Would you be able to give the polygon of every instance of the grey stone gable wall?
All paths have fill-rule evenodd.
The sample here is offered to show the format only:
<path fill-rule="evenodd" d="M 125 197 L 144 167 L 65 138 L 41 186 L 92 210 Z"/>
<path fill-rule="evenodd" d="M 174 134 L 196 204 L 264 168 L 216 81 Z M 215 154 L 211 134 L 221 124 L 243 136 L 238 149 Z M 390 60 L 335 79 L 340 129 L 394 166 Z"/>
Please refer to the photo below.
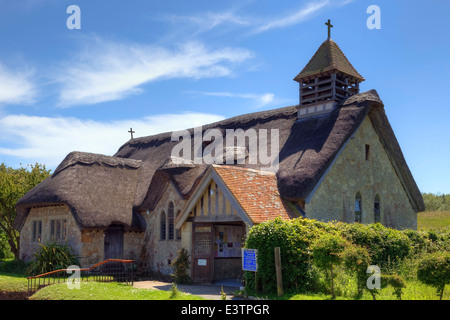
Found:
<path fill-rule="evenodd" d="M 374 223 L 374 203 L 376 195 L 380 196 L 381 222 L 384 226 L 400 229 L 417 229 L 417 215 L 412 206 L 405 190 L 393 167 L 391 162 L 376 133 L 369 118 L 366 117 L 354 135 L 344 146 L 320 182 L 307 200 L 305 205 L 306 217 L 323 221 L 330 221 L 335 220 L 349 222 L 355 222 L 355 195 L 360 192 L 362 199 L 362 223 Z M 370 146 L 369 155 L 366 161 L 366 145 Z"/>

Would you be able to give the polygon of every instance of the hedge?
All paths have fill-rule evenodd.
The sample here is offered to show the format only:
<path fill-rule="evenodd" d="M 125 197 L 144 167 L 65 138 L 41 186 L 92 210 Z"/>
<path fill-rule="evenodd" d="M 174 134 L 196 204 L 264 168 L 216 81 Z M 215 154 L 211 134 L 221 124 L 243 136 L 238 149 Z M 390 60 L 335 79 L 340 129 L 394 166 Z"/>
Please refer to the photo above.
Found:
<path fill-rule="evenodd" d="M 366 249 L 370 253 L 371 264 L 375 264 L 381 267 L 392 261 L 399 261 L 411 254 L 414 242 L 408 234 L 403 231 L 396 230 L 385 227 L 378 223 L 367 225 L 357 223 L 351 224 L 339 222 L 321 222 L 316 220 L 300 218 L 286 221 L 278 218 L 252 227 L 248 233 L 245 245 L 246 248 L 258 249 L 258 263 L 257 282 L 259 289 L 266 293 L 276 293 L 276 282 L 274 256 L 274 247 L 280 247 L 284 291 L 288 292 L 293 290 L 297 292 L 311 290 L 316 286 L 317 275 L 312 267 L 311 245 L 324 234 L 332 234 L 341 236 L 352 244 Z M 244 272 L 247 289 L 253 290 L 255 282 L 255 272 Z M 417 236 L 416 242 L 420 242 L 421 235 Z"/>

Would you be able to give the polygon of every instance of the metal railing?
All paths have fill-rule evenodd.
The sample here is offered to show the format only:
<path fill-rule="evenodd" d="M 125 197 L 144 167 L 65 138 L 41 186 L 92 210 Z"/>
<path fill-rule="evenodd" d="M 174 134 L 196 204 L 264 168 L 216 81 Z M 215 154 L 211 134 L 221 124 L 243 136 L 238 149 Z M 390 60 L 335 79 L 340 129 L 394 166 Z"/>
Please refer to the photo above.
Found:
<path fill-rule="evenodd" d="M 89 282 L 93 281 L 100 282 L 121 282 L 133 285 L 134 275 L 134 260 L 113 259 L 109 259 L 96 264 L 89 268 L 83 268 L 79 269 L 79 278 L 80 282 Z M 41 288 L 48 285 L 67 282 L 74 269 L 59 269 L 53 271 L 34 276 L 28 277 L 28 292 L 35 292 Z"/>

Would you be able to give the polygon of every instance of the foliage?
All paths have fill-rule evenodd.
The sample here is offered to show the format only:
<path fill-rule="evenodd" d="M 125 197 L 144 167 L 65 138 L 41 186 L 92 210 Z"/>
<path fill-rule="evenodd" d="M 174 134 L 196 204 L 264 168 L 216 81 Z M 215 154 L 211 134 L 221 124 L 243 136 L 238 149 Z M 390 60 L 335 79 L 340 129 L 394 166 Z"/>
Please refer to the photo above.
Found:
<path fill-rule="evenodd" d="M 174 271 L 173 275 L 175 283 L 190 283 L 191 281 L 189 274 L 190 264 L 189 252 L 184 248 L 182 248 L 178 253 L 176 258 L 171 262 L 171 266 L 173 267 Z"/>
<path fill-rule="evenodd" d="M 388 228 L 378 223 L 366 225 L 357 223 L 352 224 L 342 223 L 336 223 L 343 236 L 353 243 L 366 248 L 372 257 L 371 264 L 376 264 L 382 266 L 392 261 L 397 261 L 401 260 L 409 255 L 411 251 L 411 239 L 401 231 Z"/>
<path fill-rule="evenodd" d="M 318 267 L 318 251 L 314 258 L 312 244 L 325 235 L 338 236 L 345 239 L 347 243 L 341 254 L 329 257 L 336 259 L 342 258 L 343 262 L 342 268 L 348 271 L 353 277 L 360 294 L 367 278 L 366 270 L 368 265 L 375 265 L 381 268 L 383 275 L 395 274 L 412 279 L 416 279 L 417 262 L 421 255 L 431 252 L 442 251 L 450 251 L 450 230 L 431 231 L 397 230 L 386 227 L 380 224 L 371 224 L 367 225 L 356 223 L 351 224 L 340 222 L 324 222 L 308 219 L 296 219 L 285 221 L 278 218 L 252 227 L 247 236 L 245 247 L 258 249 L 258 261 L 257 284 L 264 294 L 276 293 L 276 284 L 274 254 L 274 247 L 280 247 L 283 279 L 283 285 L 285 292 L 315 290 L 325 290 L 326 284 L 321 280 L 322 275 Z M 250 292 L 255 282 L 255 272 L 245 272 L 244 276 L 247 286 L 246 290 Z M 393 280 L 386 282 L 393 288 Z M 349 276 L 341 280 L 348 283 Z M 335 289 L 340 290 L 338 281 Z M 350 290 L 346 284 L 345 292 Z M 399 280 L 397 288 L 401 288 Z"/>
<path fill-rule="evenodd" d="M 439 194 L 427 193 L 423 193 L 422 196 L 423 199 L 425 204 L 425 211 L 450 211 L 450 194 Z"/>
<path fill-rule="evenodd" d="M 337 266 L 341 264 L 342 260 L 342 254 L 347 244 L 346 240 L 339 235 L 326 233 L 321 236 L 312 244 L 311 249 L 313 259 L 313 263 L 321 269 L 328 272 L 331 285 L 331 293 L 333 298 L 335 298 L 334 283 L 334 279 L 336 275 L 333 269 Z"/>
<path fill-rule="evenodd" d="M 394 293 L 398 300 L 401 300 L 402 292 L 403 289 L 406 288 L 406 283 L 404 279 L 400 276 L 396 274 L 394 275 L 382 275 L 382 279 L 381 279 L 383 287 L 390 286 L 392 286 L 394 290 Z"/>
<path fill-rule="evenodd" d="M 429 230 L 425 231 L 421 230 L 418 231 L 409 229 L 402 232 L 410 239 L 412 246 L 412 253 L 416 254 L 420 254 L 429 253 L 440 251 L 450 251 L 450 229 L 446 230 Z"/>
<path fill-rule="evenodd" d="M 441 300 L 444 292 L 445 285 L 450 283 L 450 252 L 436 252 L 425 255 L 419 263 L 417 275 L 418 280 L 424 283 L 435 287 Z"/>
<path fill-rule="evenodd" d="M 0 230 L 0 259 L 7 259 L 15 256 L 13 254 L 11 251 L 11 250 L 10 246 L 8 242 L 8 238 L 5 232 L 1 229 Z"/>
<path fill-rule="evenodd" d="M 357 283 L 357 296 L 361 296 L 365 285 L 366 285 L 367 269 L 370 264 L 370 255 L 367 249 L 363 247 L 352 244 L 348 244 L 345 248 L 341 255 L 345 269 L 351 273 L 355 275 Z"/>
<path fill-rule="evenodd" d="M 15 206 L 17 202 L 23 195 L 45 179 L 50 175 L 50 170 L 46 170 L 45 165 L 36 164 L 26 168 L 21 167 L 21 168 L 16 169 L 6 166 L 3 162 L 0 165 L 0 230 L 6 234 L 10 249 L 14 254 L 15 258 L 19 259 L 20 239 L 18 231 L 13 228 L 13 223 L 16 216 Z"/>
<path fill-rule="evenodd" d="M 76 257 L 72 252 L 72 250 L 66 243 L 54 242 L 50 242 L 46 244 L 40 244 L 40 249 L 34 253 L 34 260 L 30 264 L 28 268 L 27 272 L 32 275 L 36 275 L 60 269 L 65 269 L 71 265 L 75 265 L 79 264 Z"/>
<path fill-rule="evenodd" d="M 7 259 L 5 260 L 0 260 L 0 272 L 7 273 L 20 274 L 24 274 L 26 273 L 27 265 L 23 260 Z"/>
<path fill-rule="evenodd" d="M 180 294 L 180 293 L 177 286 L 175 282 L 173 284 L 172 282 L 170 293 L 169 299 L 176 299 Z"/>
<path fill-rule="evenodd" d="M 297 219 L 285 221 L 278 218 L 273 220 L 261 223 L 252 227 L 248 233 L 245 248 L 258 249 L 258 262 L 257 283 L 262 285 L 262 291 L 268 293 L 277 291 L 275 272 L 274 251 L 274 247 L 280 247 L 283 279 L 283 287 L 285 291 L 301 288 L 308 288 L 313 280 L 313 276 L 311 275 L 309 246 L 311 242 L 321 234 L 326 226 L 313 220 L 303 219 Z M 247 283 L 255 284 L 255 272 L 245 272 L 244 277 Z"/>

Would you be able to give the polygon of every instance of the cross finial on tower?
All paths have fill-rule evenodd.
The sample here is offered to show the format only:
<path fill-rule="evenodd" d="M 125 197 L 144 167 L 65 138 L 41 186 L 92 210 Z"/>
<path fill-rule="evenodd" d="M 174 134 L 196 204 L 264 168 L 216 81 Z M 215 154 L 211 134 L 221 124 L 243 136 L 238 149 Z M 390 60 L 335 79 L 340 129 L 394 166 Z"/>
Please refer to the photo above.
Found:
<path fill-rule="evenodd" d="M 132 130 L 132 129 L 131 127 L 129 131 L 128 131 L 131 135 L 131 139 L 133 139 L 133 133 L 134 133 L 136 132 Z"/>
<path fill-rule="evenodd" d="M 327 20 L 329 21 L 324 24 L 328 26 L 328 38 L 331 38 L 331 29 L 333 26 L 330 21 L 330 19 Z"/>

